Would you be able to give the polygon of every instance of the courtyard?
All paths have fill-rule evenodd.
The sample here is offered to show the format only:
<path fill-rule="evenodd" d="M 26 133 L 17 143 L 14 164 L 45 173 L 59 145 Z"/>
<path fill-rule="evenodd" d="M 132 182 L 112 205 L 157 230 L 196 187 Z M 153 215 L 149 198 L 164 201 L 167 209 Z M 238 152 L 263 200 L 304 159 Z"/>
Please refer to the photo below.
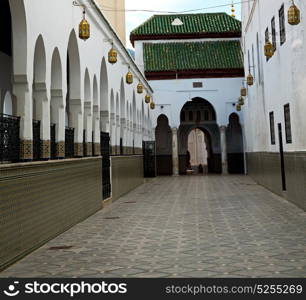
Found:
<path fill-rule="evenodd" d="M 59 236 L 1 273 L 0 277 L 79 277 L 114 278 L 135 277 L 139 278 L 216 277 L 306 277 L 306 213 L 292 204 L 270 192 L 246 176 L 194 176 L 160 177 L 148 180 L 144 184 L 84 221 Z"/>

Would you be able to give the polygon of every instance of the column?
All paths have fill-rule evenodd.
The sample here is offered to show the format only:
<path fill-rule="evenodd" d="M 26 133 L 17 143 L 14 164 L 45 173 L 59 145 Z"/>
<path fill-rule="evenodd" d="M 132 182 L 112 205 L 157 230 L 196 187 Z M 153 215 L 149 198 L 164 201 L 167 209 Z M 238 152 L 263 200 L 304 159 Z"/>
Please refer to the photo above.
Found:
<path fill-rule="evenodd" d="M 178 176 L 179 174 L 179 169 L 178 148 L 178 143 L 177 132 L 177 128 L 172 128 L 172 150 L 173 168 L 173 176 Z"/>
<path fill-rule="evenodd" d="M 228 174 L 227 156 L 226 138 L 226 131 L 227 127 L 226 126 L 222 126 L 220 127 L 221 141 L 221 147 L 222 165 L 222 173 L 224 174 Z"/>
<path fill-rule="evenodd" d="M 69 102 L 69 127 L 75 128 L 74 129 L 74 156 L 77 157 L 82 157 L 83 155 L 83 122 L 84 122 L 81 104 L 81 99 L 70 99 Z"/>
<path fill-rule="evenodd" d="M 32 93 L 29 89 L 28 83 L 26 82 L 26 78 L 14 78 L 15 82 L 13 86 L 13 93 L 17 99 L 17 116 L 21 116 L 20 123 L 20 160 L 25 161 L 29 161 L 33 159 L 33 146 L 32 113 Z M 21 75 L 19 76 L 26 77 Z"/>
<path fill-rule="evenodd" d="M 85 139 L 85 143 L 84 156 L 92 156 L 92 108 L 91 103 L 90 101 L 86 101 L 84 104 L 84 121 Z"/>
<path fill-rule="evenodd" d="M 94 151 L 93 155 L 98 156 L 102 155 L 101 154 L 100 143 L 100 124 L 99 111 L 99 107 L 98 105 L 94 105 L 93 110 L 93 122 L 94 140 L 93 139 L 94 147 Z"/>
<path fill-rule="evenodd" d="M 56 157 L 60 159 L 65 158 L 65 112 L 63 92 L 62 90 L 51 90 L 51 123 L 54 123 L 55 125 L 56 134 L 55 138 L 56 146 Z"/>

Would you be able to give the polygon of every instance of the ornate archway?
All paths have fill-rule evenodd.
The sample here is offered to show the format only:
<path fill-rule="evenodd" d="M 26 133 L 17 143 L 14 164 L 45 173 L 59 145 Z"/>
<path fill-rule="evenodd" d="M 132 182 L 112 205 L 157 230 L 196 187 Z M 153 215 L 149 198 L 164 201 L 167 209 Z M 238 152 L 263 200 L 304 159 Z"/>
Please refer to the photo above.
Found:
<path fill-rule="evenodd" d="M 203 131 L 205 136 L 208 155 L 207 161 L 209 173 L 222 173 L 221 153 L 220 132 L 217 122 L 216 113 L 214 107 L 205 99 L 197 97 L 192 99 L 191 101 L 186 102 L 182 109 L 180 114 L 181 120 L 180 126 L 178 132 L 178 141 L 179 163 L 179 174 L 186 174 L 188 163 L 188 156 L 187 152 L 188 148 L 188 138 L 189 134 L 192 130 L 197 128 Z"/>

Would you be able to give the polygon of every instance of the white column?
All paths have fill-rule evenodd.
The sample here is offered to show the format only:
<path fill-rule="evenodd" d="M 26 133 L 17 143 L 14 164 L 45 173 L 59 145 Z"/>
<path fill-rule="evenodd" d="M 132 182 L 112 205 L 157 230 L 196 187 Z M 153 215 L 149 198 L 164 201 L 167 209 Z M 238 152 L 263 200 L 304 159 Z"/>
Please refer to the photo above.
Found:
<path fill-rule="evenodd" d="M 173 168 L 173 176 L 178 176 L 179 174 L 179 169 L 178 148 L 178 143 L 177 132 L 177 128 L 172 128 L 172 150 Z"/>
<path fill-rule="evenodd" d="M 224 174 L 228 174 L 227 156 L 226 138 L 226 126 L 221 126 L 220 129 L 221 138 L 221 142 L 222 160 L 222 173 Z"/>

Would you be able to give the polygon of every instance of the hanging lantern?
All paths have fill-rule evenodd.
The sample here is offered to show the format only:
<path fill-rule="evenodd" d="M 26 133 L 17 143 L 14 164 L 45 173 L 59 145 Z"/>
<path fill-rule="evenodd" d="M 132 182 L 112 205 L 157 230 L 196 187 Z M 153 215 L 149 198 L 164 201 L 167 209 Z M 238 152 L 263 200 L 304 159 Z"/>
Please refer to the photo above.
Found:
<path fill-rule="evenodd" d="M 143 92 L 143 86 L 141 82 L 139 82 L 137 86 L 137 92 L 138 94 L 142 94 Z"/>
<path fill-rule="evenodd" d="M 254 84 L 254 76 L 253 78 L 252 74 L 249 74 L 247 77 L 247 83 L 250 87 L 251 86 Z"/>
<path fill-rule="evenodd" d="M 274 48 L 271 42 L 269 41 L 268 40 L 265 44 L 264 49 L 264 53 L 267 58 L 271 58 L 274 54 Z"/>
<path fill-rule="evenodd" d="M 241 105 L 239 104 L 236 105 L 236 109 L 239 113 L 241 110 Z"/>
<path fill-rule="evenodd" d="M 244 98 L 243 97 L 239 97 L 238 100 L 238 104 L 241 106 L 245 105 L 244 104 Z"/>
<path fill-rule="evenodd" d="M 247 95 L 247 89 L 243 87 L 242 87 L 240 91 L 240 92 L 241 97 L 246 97 Z"/>
<path fill-rule="evenodd" d="M 90 37 L 90 26 L 86 19 L 85 18 L 86 13 L 84 7 L 83 14 L 83 18 L 79 25 L 79 38 L 85 41 L 86 40 Z"/>
<path fill-rule="evenodd" d="M 126 83 L 128 84 L 132 84 L 133 82 L 133 75 L 129 70 L 128 73 L 126 75 Z"/>
<path fill-rule="evenodd" d="M 108 53 L 108 59 L 109 63 L 113 64 L 117 63 L 117 52 L 114 48 L 112 44 L 112 47 Z"/>
<path fill-rule="evenodd" d="M 150 107 L 153 111 L 155 108 L 155 103 L 152 101 L 150 104 Z"/>
<path fill-rule="evenodd" d="M 231 16 L 235 18 L 235 8 L 233 3 L 232 2 L 231 9 L 232 15 Z"/>
<path fill-rule="evenodd" d="M 295 4 L 293 0 L 292 1 L 292 6 L 289 8 L 288 13 L 288 23 L 291 25 L 298 25 L 300 22 L 300 11 Z"/>
<path fill-rule="evenodd" d="M 145 103 L 149 104 L 151 101 L 151 99 L 150 95 L 147 94 L 145 97 Z"/>

